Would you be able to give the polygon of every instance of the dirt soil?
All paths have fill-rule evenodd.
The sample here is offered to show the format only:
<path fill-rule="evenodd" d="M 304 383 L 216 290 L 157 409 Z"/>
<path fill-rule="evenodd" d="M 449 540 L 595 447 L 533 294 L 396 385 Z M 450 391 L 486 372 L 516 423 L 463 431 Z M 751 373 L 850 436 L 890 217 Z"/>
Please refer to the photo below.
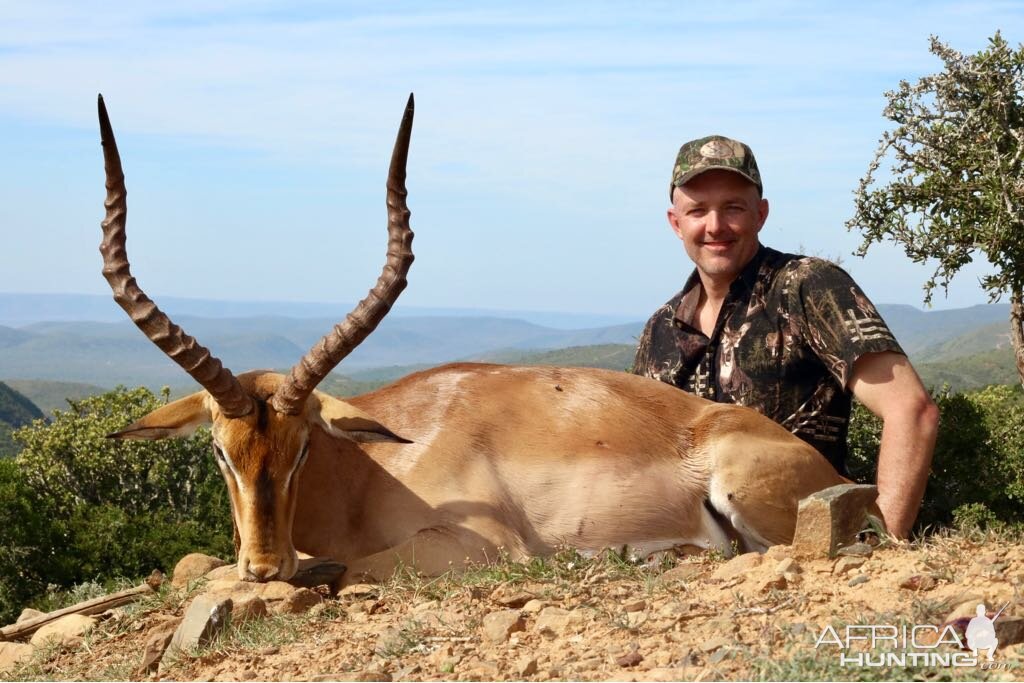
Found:
<path fill-rule="evenodd" d="M 656 568 L 609 557 L 587 560 L 568 552 L 548 560 L 483 568 L 462 576 L 428 580 L 405 576 L 379 586 L 354 587 L 299 616 L 277 616 L 235 625 L 210 644 L 148 674 L 137 671 L 150 629 L 171 616 L 181 616 L 191 595 L 168 589 L 145 604 L 118 611 L 104 622 L 76 649 L 39 651 L 31 663 L 5 675 L 13 679 L 254 680 L 780 680 L 820 679 L 1017 680 L 1024 678 L 1024 645 L 1000 643 L 991 667 L 898 664 L 874 669 L 840 664 L 840 649 L 832 641 L 814 645 L 830 624 L 841 638 L 846 624 L 942 625 L 953 617 L 971 617 L 979 601 L 992 613 L 1006 605 L 997 622 L 1022 625 L 1013 618 L 1024 617 L 1024 546 L 1018 538 L 937 536 L 921 544 L 877 548 L 858 567 L 859 559 L 792 560 L 787 547 L 775 547 L 763 556 L 741 556 L 730 560 L 702 555 L 664 561 Z M 918 637 L 918 646 L 935 645 L 935 630 Z M 933 651 L 950 655 L 956 648 L 941 642 Z M 860 643 L 849 652 L 880 653 Z M 966 618 L 956 622 L 961 638 Z"/>

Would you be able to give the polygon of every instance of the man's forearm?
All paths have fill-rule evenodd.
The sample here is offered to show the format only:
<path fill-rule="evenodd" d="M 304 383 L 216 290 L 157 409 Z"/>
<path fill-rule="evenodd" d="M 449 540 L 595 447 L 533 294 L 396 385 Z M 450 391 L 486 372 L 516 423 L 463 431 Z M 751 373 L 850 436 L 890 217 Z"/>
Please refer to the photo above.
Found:
<path fill-rule="evenodd" d="M 878 459 L 877 482 L 879 491 L 878 504 L 890 533 L 901 538 L 907 538 L 917 516 L 924 493 L 936 438 L 938 422 L 938 410 L 930 400 L 925 404 L 907 409 L 889 417 L 884 422 Z"/>

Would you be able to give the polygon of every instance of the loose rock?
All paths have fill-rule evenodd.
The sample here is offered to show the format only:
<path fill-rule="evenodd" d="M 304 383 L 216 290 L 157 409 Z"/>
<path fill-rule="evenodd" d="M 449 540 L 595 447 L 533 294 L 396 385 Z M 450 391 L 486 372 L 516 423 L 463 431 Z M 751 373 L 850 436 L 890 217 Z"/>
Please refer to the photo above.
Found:
<path fill-rule="evenodd" d="M 41 627 L 32 637 L 30 642 L 33 646 L 40 647 L 49 641 L 51 645 L 55 643 L 62 647 L 73 647 L 78 645 L 85 634 L 95 626 L 97 622 L 95 618 L 79 614 L 70 614 L 55 621 Z"/>
<path fill-rule="evenodd" d="M 227 626 L 233 606 L 231 598 L 220 598 L 210 595 L 200 595 L 193 600 L 186 611 L 182 622 L 177 628 L 164 657 L 173 653 L 195 649 L 209 642 Z"/>
<path fill-rule="evenodd" d="M 320 594 L 307 588 L 298 588 L 284 598 L 273 606 L 274 612 L 280 614 L 301 614 L 305 612 L 322 601 Z"/>
<path fill-rule="evenodd" d="M 261 598 L 253 593 L 239 593 L 232 596 L 232 603 L 231 620 L 236 623 L 240 623 L 265 617 L 269 612 L 265 601 Z"/>
<path fill-rule="evenodd" d="M 561 636 L 574 629 L 581 620 L 580 615 L 575 612 L 556 607 L 550 606 L 543 609 L 537 617 L 535 628 L 540 634 L 550 637 Z"/>
<path fill-rule="evenodd" d="M 15 623 L 21 623 L 44 615 L 47 613 L 30 608 L 24 608 L 18 617 Z"/>
<path fill-rule="evenodd" d="M 525 621 L 522 614 L 517 610 L 502 610 L 487 614 L 483 620 L 483 635 L 485 640 L 492 643 L 505 643 L 512 633 L 525 630 Z"/>
<path fill-rule="evenodd" d="M 739 555 L 733 558 L 720 567 L 712 574 L 711 579 L 719 581 L 727 581 L 747 573 L 760 565 L 763 557 L 760 553 L 754 552 Z"/>
<path fill-rule="evenodd" d="M 213 570 L 228 564 L 222 559 L 200 553 L 191 553 L 181 558 L 174 568 L 171 582 L 173 587 L 181 589 L 186 587 L 188 583 L 202 578 Z"/>
<path fill-rule="evenodd" d="M 683 582 L 690 581 L 702 574 L 707 570 L 701 565 L 697 564 L 685 564 L 668 570 L 661 574 L 661 580 L 666 583 L 675 582 Z"/>
<path fill-rule="evenodd" d="M 518 675 L 522 677 L 530 676 L 536 674 L 538 670 L 538 663 L 536 658 L 528 655 L 517 661 L 515 670 Z"/>
<path fill-rule="evenodd" d="M 925 591 L 933 589 L 937 584 L 936 578 L 928 574 L 915 574 L 902 577 L 899 581 L 899 587 L 905 589 L 915 591 Z"/>
<path fill-rule="evenodd" d="M 833 568 L 833 575 L 842 576 L 857 568 L 861 567 L 866 561 L 865 557 L 853 556 L 842 556 L 835 564 Z"/>
<path fill-rule="evenodd" d="M 776 573 L 786 575 L 784 574 L 791 573 L 798 574 L 802 572 L 802 569 L 798 563 L 791 557 L 786 557 L 778 563 L 775 569 Z"/>
<path fill-rule="evenodd" d="M 182 620 L 181 618 L 175 618 L 160 623 L 149 630 L 141 664 L 139 668 L 139 674 L 144 675 L 156 670 Z"/>
<path fill-rule="evenodd" d="M 840 556 L 849 556 L 870 557 L 873 553 L 873 547 L 867 543 L 858 542 L 850 545 L 844 546 L 838 549 L 837 554 Z"/>
<path fill-rule="evenodd" d="M 854 577 L 848 582 L 848 586 L 852 587 L 866 583 L 870 581 L 870 577 L 865 574 L 861 574 Z"/>
<path fill-rule="evenodd" d="M 10 642 L 0 642 L 0 672 L 9 671 L 30 660 L 35 650 L 34 646 L 30 644 Z"/>
<path fill-rule="evenodd" d="M 866 526 L 866 511 L 877 498 L 877 487 L 868 485 L 842 484 L 818 492 L 800 501 L 793 545 L 795 557 L 835 557 L 839 548 L 856 540 L 857 533 Z"/>

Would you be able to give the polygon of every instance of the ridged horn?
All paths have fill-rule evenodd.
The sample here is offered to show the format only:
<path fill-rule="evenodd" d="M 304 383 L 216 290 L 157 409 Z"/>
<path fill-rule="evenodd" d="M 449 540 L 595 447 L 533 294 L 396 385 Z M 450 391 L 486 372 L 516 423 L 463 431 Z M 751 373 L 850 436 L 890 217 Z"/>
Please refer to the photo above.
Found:
<path fill-rule="evenodd" d="M 126 191 L 121 162 L 103 99 L 101 94 L 98 98 L 98 111 L 106 179 L 105 217 L 102 223 L 103 237 L 100 248 L 104 263 L 103 274 L 111 288 L 115 300 L 145 335 L 210 393 L 227 417 L 240 417 L 252 412 L 253 402 L 230 371 L 204 347 L 170 320 L 140 288 L 131 273 L 126 250 Z"/>
<path fill-rule="evenodd" d="M 287 379 L 279 386 L 271 400 L 272 407 L 280 413 L 293 415 L 301 412 L 306 399 L 317 385 L 353 350 L 376 328 L 407 285 L 406 275 L 414 257 L 410 247 L 414 236 L 409 225 L 410 214 L 406 202 L 406 168 L 414 111 L 414 97 L 410 95 L 399 130 L 393 151 L 387 183 L 388 236 L 387 261 L 375 285 L 364 299 L 329 333 L 319 340 L 291 370 Z"/>

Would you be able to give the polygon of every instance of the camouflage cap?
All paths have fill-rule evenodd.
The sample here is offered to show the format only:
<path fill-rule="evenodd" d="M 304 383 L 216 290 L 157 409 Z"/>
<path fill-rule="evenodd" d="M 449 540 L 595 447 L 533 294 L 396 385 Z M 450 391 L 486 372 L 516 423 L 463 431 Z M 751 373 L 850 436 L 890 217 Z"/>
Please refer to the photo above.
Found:
<path fill-rule="evenodd" d="M 670 201 L 674 188 L 680 187 L 699 174 L 712 169 L 723 169 L 738 173 L 757 186 L 759 193 L 763 192 L 762 182 L 754 156 L 749 146 L 738 141 L 719 135 L 712 135 L 685 143 L 679 150 L 673 170 L 670 188 Z"/>

